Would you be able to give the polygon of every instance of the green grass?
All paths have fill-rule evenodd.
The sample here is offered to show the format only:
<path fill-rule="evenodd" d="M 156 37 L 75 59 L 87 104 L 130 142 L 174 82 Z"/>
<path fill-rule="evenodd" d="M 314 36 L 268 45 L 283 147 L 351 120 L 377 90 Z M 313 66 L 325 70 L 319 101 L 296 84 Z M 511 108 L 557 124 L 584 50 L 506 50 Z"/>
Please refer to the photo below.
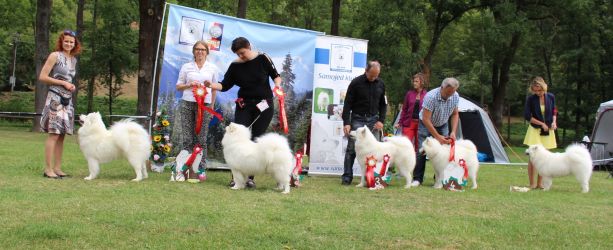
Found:
<path fill-rule="evenodd" d="M 66 141 L 63 169 L 75 177 L 61 180 L 42 178 L 44 134 L 26 132 L 28 127 L 0 127 L 0 136 L 4 142 L 0 150 L 0 225 L 0 249 L 135 249 L 139 248 L 176 249 L 190 248 L 211 249 L 406 249 L 416 248 L 479 249 L 485 248 L 576 249 L 612 249 L 611 230 L 613 226 L 613 179 L 605 179 L 605 172 L 595 172 L 592 178 L 590 194 L 581 194 L 579 184 L 571 177 L 555 179 L 552 191 L 509 192 L 509 185 L 527 186 L 526 167 L 483 165 L 479 174 L 479 189 L 458 193 L 432 189 L 432 171 L 428 165 L 426 186 L 405 190 L 396 178 L 388 189 L 376 191 L 340 185 L 340 178 L 306 177 L 302 187 L 293 189 L 288 196 L 272 190 L 275 182 L 268 177 L 256 177 L 258 189 L 236 191 L 228 189 L 229 172 L 211 171 L 207 182 L 198 184 L 168 182 L 169 173 L 150 173 L 150 178 L 138 183 L 130 182 L 135 175 L 126 161 L 120 160 L 104 165 L 98 179 L 91 181 L 82 180 L 88 173 L 85 161 L 72 135 Z"/>

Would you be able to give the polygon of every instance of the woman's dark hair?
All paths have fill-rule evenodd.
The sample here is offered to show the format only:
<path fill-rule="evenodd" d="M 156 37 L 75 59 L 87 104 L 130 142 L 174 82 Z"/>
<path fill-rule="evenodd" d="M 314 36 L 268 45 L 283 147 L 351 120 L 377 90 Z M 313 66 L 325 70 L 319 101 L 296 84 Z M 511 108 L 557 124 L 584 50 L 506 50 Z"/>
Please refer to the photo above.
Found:
<path fill-rule="evenodd" d="M 232 41 L 231 49 L 233 53 L 235 53 L 240 49 L 245 48 L 249 49 L 250 47 L 250 43 L 246 38 L 242 37 L 238 37 Z"/>

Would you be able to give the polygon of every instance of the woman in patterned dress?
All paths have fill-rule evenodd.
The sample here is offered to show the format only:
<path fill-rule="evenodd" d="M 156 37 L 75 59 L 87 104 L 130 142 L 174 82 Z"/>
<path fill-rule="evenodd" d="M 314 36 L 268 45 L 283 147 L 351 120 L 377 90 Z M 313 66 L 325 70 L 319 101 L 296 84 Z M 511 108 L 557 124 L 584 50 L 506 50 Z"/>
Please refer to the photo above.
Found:
<path fill-rule="evenodd" d="M 48 57 L 39 75 L 39 80 L 49 86 L 49 90 L 47 96 L 40 123 L 42 131 L 48 133 L 48 137 L 45 144 L 45 167 L 43 176 L 49 178 L 58 179 L 69 176 L 61 170 L 61 162 L 63 151 L 63 143 L 66 134 L 72 135 L 74 128 L 74 110 L 72 98 L 72 93 L 75 89 L 73 82 L 75 74 L 76 59 L 75 57 L 82 49 L 74 31 L 66 30 L 60 34 L 56 43 L 55 50 Z"/>

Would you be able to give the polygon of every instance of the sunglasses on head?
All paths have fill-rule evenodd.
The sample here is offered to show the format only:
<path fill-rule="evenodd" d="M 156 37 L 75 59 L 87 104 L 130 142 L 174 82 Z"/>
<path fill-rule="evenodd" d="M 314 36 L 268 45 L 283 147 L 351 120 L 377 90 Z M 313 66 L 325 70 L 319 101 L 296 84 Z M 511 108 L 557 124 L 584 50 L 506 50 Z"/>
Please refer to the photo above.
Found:
<path fill-rule="evenodd" d="M 64 30 L 63 33 L 65 35 L 69 35 L 75 37 L 76 37 L 76 32 L 66 29 L 68 30 Z"/>

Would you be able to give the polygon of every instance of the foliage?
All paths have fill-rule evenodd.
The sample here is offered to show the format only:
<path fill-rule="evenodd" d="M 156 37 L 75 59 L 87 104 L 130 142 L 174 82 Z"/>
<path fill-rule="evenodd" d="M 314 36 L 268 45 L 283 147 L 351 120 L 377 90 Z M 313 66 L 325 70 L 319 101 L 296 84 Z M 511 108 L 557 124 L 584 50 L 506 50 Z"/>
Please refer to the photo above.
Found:
<path fill-rule="evenodd" d="M 509 192 L 509 185 L 527 186 L 526 166 L 483 165 L 479 173 L 479 189 L 458 193 L 432 189 L 432 167 L 427 166 L 425 186 L 405 190 L 400 184 L 402 179 L 393 179 L 391 187 L 378 191 L 340 185 L 339 178 L 309 177 L 302 180 L 303 187 L 293 189 L 288 196 L 273 190 L 276 184 L 269 176 L 256 176 L 257 189 L 236 191 L 226 187 L 231 174 L 226 171 L 208 171 L 208 180 L 200 184 L 168 182 L 169 173 L 150 173 L 149 178 L 139 183 L 131 182 L 134 172 L 127 161 L 119 160 L 103 165 L 98 179 L 91 181 L 82 180 L 88 173 L 87 164 L 72 135 L 66 138 L 64 148 L 63 169 L 74 177 L 60 180 L 41 178 L 44 158 L 42 152 L 46 135 L 24 132 L 27 128 L 9 129 L 2 127 L 0 136 L 9 147 L 0 147 L 1 167 L 0 217 L 2 221 L 0 248 L 5 249 L 90 249 L 124 249 L 145 248 L 168 249 L 399 249 L 430 248 L 443 249 L 484 249 L 501 248 L 524 249 L 611 249 L 610 229 L 613 225 L 613 215 L 610 211 L 613 185 L 604 172 L 595 172 L 591 180 L 591 191 L 581 195 L 579 185 L 573 177 L 556 178 L 550 192 L 534 190 L 527 193 Z M 177 194 L 189 194 L 190 199 L 179 199 Z"/>
<path fill-rule="evenodd" d="M 405 92 L 411 88 L 410 79 L 414 73 L 424 70 L 428 53 L 432 53 L 430 88 L 436 87 L 444 77 L 455 76 L 461 80 L 460 93 L 487 105 L 494 118 L 509 113 L 516 116 L 522 114 L 528 81 L 531 77 L 539 75 L 544 77 L 557 99 L 560 127 L 570 129 L 580 135 L 590 130 L 594 119 L 594 111 L 598 104 L 613 98 L 613 42 L 613 8 L 609 0 L 550 0 L 528 1 L 456 0 L 451 1 L 429 0 L 402 1 L 360 0 L 341 1 L 339 35 L 369 40 L 369 59 L 379 59 L 383 65 L 381 77 L 385 82 L 391 112 L 396 112 L 396 105 L 402 102 Z M 129 28 L 133 21 L 139 21 L 137 1 L 98 1 L 98 29 L 94 32 L 92 28 L 93 2 L 86 1 L 84 16 L 83 49 L 79 73 L 82 80 L 97 77 L 113 87 L 108 102 L 120 94 L 121 76 L 136 73 L 137 31 Z M 36 77 L 34 58 L 34 15 L 36 1 L 18 1 L 0 0 L 0 25 L 5 28 L 0 31 L 0 90 L 6 90 L 12 68 L 14 33 L 20 32 L 20 41 L 17 47 L 17 90 L 30 90 Z M 299 1 L 295 0 L 248 1 L 247 19 L 325 32 L 330 30 L 332 3 L 328 0 Z M 75 29 L 76 1 L 53 0 L 50 43 L 54 43 L 58 33 L 65 28 Z M 237 1 L 193 0 L 172 0 L 168 2 L 231 16 L 236 16 Z M 499 88 L 495 79 L 502 79 L 497 73 L 501 56 L 508 52 L 514 34 L 518 34 L 517 47 L 510 60 L 503 91 L 496 92 Z M 91 41 L 97 41 L 96 52 L 92 58 Z"/>

